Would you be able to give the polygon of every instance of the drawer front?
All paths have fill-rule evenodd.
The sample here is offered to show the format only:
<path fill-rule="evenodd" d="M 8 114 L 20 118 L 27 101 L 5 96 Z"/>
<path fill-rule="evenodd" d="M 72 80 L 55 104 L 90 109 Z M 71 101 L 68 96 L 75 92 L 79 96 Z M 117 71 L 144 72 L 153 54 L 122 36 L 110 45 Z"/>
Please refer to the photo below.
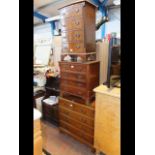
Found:
<path fill-rule="evenodd" d="M 62 32 L 62 41 L 65 42 L 83 42 L 84 40 L 84 31 L 82 30 L 78 30 L 74 31 Z"/>
<path fill-rule="evenodd" d="M 85 51 L 84 43 L 77 43 L 79 42 L 75 43 L 69 43 L 65 42 L 67 43 L 63 43 L 62 48 L 62 52 L 67 53 L 69 52 L 74 53 L 85 53 L 86 49 Z"/>
<path fill-rule="evenodd" d="M 76 113 L 66 109 L 60 106 L 59 109 L 59 114 L 61 115 L 62 114 L 67 116 L 73 119 L 85 124 L 91 127 L 94 127 L 94 120 L 92 119 L 87 118 L 82 115 Z"/>
<path fill-rule="evenodd" d="M 95 135 L 94 134 L 94 129 L 89 127 L 85 125 L 83 125 L 80 123 L 72 119 L 71 119 L 68 117 L 64 115 L 61 115 L 61 113 L 59 119 L 60 117 L 60 122 L 62 119 L 62 121 L 72 125 L 73 126 L 84 132 L 85 132 L 91 136 Z"/>
<path fill-rule="evenodd" d="M 83 22 L 83 18 L 81 17 L 75 17 L 77 18 L 74 17 L 72 18 L 62 19 L 61 21 L 62 31 L 70 30 L 79 29 L 83 29 L 84 25 Z"/>
<path fill-rule="evenodd" d="M 77 4 L 66 7 L 60 10 L 60 12 L 61 18 L 65 18 L 77 16 L 82 16 L 83 8 L 83 3 L 79 3 L 81 4 Z"/>
<path fill-rule="evenodd" d="M 82 132 L 74 127 L 75 126 L 72 126 L 62 121 L 60 121 L 60 127 L 61 127 L 67 130 L 75 135 L 76 135 L 82 139 L 88 142 L 89 143 L 93 144 L 93 137 L 91 136 L 86 135 L 84 132 Z"/>
<path fill-rule="evenodd" d="M 86 89 L 86 83 L 74 81 L 68 80 L 62 80 L 61 83 L 63 85 L 67 85 L 76 87 Z"/>
<path fill-rule="evenodd" d="M 91 109 L 87 107 L 82 106 L 79 104 L 71 102 L 71 101 L 60 98 L 59 99 L 59 105 L 66 108 L 76 112 L 80 112 L 79 113 L 87 116 L 93 119 L 94 119 L 94 109 Z"/>
<path fill-rule="evenodd" d="M 62 72 L 60 73 L 61 77 L 61 82 L 63 79 L 74 80 L 72 81 L 86 82 L 86 75 L 78 74 L 71 73 L 63 72 Z"/>
<path fill-rule="evenodd" d="M 87 68 L 86 69 L 86 65 L 79 64 L 69 63 L 60 63 L 60 67 L 61 71 L 67 71 L 78 72 L 82 73 L 80 72 L 85 73 Z"/>
<path fill-rule="evenodd" d="M 86 90 L 81 89 L 74 87 L 60 84 L 60 88 L 62 92 L 63 91 L 73 94 L 73 95 L 81 97 L 85 97 L 86 95 Z"/>

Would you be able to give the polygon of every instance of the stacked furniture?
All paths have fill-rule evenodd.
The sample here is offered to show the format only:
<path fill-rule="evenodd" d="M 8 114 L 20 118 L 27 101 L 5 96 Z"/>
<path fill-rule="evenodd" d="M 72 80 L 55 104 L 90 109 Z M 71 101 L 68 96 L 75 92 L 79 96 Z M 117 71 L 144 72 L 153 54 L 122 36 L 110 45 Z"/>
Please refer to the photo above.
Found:
<path fill-rule="evenodd" d="M 96 6 L 86 1 L 80 1 L 68 5 L 60 9 L 62 28 L 62 48 L 61 61 L 59 62 L 60 68 L 60 90 L 59 107 L 59 111 L 60 131 L 64 132 L 93 148 L 94 138 L 94 115 L 95 113 L 94 108 L 94 104 L 95 94 L 93 91 L 94 88 L 99 85 L 99 61 L 96 61 L 95 42 L 95 26 Z M 68 56 L 72 58 L 66 62 L 65 57 Z"/>

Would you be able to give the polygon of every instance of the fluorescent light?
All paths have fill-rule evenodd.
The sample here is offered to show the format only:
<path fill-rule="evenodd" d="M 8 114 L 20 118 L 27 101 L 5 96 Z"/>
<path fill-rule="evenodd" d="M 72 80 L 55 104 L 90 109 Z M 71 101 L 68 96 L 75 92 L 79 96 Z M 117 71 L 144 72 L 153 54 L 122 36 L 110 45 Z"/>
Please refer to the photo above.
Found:
<path fill-rule="evenodd" d="M 114 0 L 113 3 L 115 5 L 120 5 L 120 0 Z"/>
<path fill-rule="evenodd" d="M 57 16 L 45 19 L 45 22 L 55 21 L 56 20 L 60 20 L 60 16 L 59 15 Z"/>

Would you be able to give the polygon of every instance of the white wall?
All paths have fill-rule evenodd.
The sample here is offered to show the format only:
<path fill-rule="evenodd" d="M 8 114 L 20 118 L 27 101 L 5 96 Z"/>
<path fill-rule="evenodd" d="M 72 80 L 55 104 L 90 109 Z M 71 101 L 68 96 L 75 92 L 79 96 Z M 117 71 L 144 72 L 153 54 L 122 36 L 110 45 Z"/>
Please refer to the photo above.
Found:
<path fill-rule="evenodd" d="M 36 41 L 40 39 L 52 39 L 51 24 L 47 23 L 37 26 L 34 27 L 34 41 Z"/>

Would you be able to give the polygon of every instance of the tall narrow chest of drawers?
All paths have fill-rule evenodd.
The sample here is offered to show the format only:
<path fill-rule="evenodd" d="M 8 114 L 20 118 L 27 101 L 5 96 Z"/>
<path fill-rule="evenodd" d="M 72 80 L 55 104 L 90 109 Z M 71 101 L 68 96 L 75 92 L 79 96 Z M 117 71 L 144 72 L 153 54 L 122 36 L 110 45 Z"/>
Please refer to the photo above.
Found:
<path fill-rule="evenodd" d="M 96 8 L 93 4 L 89 3 L 86 1 L 80 1 L 80 2 L 72 4 L 71 4 L 60 9 L 61 20 L 62 30 L 62 59 L 68 54 L 72 55 L 76 55 L 81 57 L 81 61 L 91 60 L 95 60 L 96 58 L 96 56 L 95 49 L 96 51 L 95 36 L 96 25 L 95 27 L 96 13 L 95 15 Z"/>

